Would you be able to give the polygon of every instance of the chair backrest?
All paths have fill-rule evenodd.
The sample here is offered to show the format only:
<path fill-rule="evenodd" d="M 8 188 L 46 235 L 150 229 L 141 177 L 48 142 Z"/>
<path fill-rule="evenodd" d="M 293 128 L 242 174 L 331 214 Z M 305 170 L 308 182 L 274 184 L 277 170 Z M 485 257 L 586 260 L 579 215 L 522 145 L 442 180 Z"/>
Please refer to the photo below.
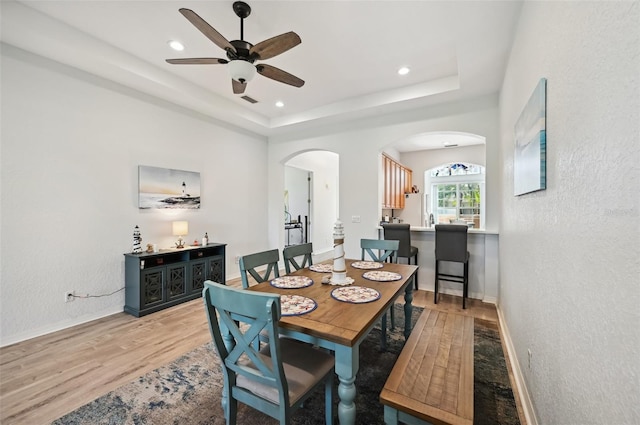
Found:
<path fill-rule="evenodd" d="M 312 243 L 307 243 L 305 244 L 296 245 L 285 247 L 283 250 L 283 257 L 287 274 L 291 273 L 291 265 L 296 270 L 307 267 L 313 264 L 312 259 Z M 301 263 L 298 263 L 297 257 L 301 256 L 303 257 Z"/>
<path fill-rule="evenodd" d="M 435 256 L 437 261 L 444 261 L 465 262 L 467 250 L 467 237 L 468 225 L 444 224 L 435 226 Z"/>
<path fill-rule="evenodd" d="M 279 277 L 278 260 L 279 262 L 279 251 L 276 249 L 247 255 L 240 258 L 239 264 L 241 275 L 242 284 L 245 289 L 249 287 L 248 274 L 249 274 L 259 283 L 267 281 L 272 278 L 271 274 L 273 273 L 273 278 Z M 256 268 L 267 265 L 267 266 L 261 274 Z"/>
<path fill-rule="evenodd" d="M 383 224 L 384 240 L 399 240 L 398 257 L 409 257 L 411 254 L 411 244 L 410 225 L 405 223 L 395 224 Z"/>
<path fill-rule="evenodd" d="M 383 262 L 388 259 L 392 262 L 397 262 L 397 255 L 399 244 L 398 240 L 363 239 L 362 239 L 361 240 L 361 246 L 362 252 L 361 259 L 364 261 L 367 253 L 371 260 L 378 262 Z"/>
<path fill-rule="evenodd" d="M 223 364 L 224 384 L 234 398 L 250 405 L 263 402 L 265 399 L 247 389 L 256 384 L 275 388 L 279 394 L 279 406 L 289 406 L 289 392 L 280 353 L 280 343 L 277 327 L 281 314 L 280 295 L 247 290 L 222 285 L 209 280 L 204 283 L 203 297 L 210 330 L 214 344 Z M 269 339 L 269 357 L 256 350 L 254 343 L 265 331 Z"/>

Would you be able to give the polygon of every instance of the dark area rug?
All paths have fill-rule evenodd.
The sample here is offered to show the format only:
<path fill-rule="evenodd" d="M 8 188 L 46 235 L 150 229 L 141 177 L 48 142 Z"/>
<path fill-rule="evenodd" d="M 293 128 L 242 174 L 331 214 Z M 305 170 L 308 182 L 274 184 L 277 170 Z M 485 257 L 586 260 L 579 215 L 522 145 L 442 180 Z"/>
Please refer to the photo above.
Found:
<path fill-rule="evenodd" d="M 165 425 L 171 424 L 220 425 L 225 423 L 220 401 L 222 376 L 216 352 L 211 344 L 207 344 L 188 353 L 169 364 L 153 371 L 101 397 L 54 421 L 54 425 L 106 424 Z M 475 320 L 474 379 L 474 425 L 520 425 L 496 325 L 485 321 Z M 396 329 L 387 332 L 387 352 L 380 352 L 380 329 L 377 325 L 363 342 L 360 349 L 360 370 L 357 377 L 357 392 L 356 403 L 358 410 L 357 423 L 364 425 L 384 425 L 383 408 L 379 401 L 379 395 L 404 343 L 403 331 L 404 314 L 402 305 L 395 305 Z M 319 425 L 324 423 L 324 408 L 323 389 L 317 392 L 293 417 L 292 423 L 296 425 Z M 238 425 L 264 425 L 277 424 L 275 420 L 239 403 L 238 416 Z M 423 309 L 414 308 L 412 322 L 416 322 Z M 334 393 L 337 405 L 337 389 Z M 337 416 L 337 406 L 334 411 Z"/>
<path fill-rule="evenodd" d="M 475 319 L 474 324 L 474 425 L 519 425 L 520 423 L 503 352 L 498 328 L 496 323 Z"/>

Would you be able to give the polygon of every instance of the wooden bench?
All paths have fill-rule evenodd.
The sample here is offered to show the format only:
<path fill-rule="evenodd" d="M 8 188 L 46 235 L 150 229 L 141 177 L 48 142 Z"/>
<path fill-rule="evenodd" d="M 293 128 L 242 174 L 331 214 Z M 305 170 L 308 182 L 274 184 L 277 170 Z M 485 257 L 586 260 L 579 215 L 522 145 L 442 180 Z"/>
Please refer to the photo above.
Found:
<path fill-rule="evenodd" d="M 396 425 L 400 422 L 411 425 L 431 424 L 436 425 L 472 425 L 474 402 L 473 396 L 474 374 L 473 367 L 474 333 L 474 321 L 472 317 L 425 309 L 418 320 L 382 390 L 380 400 L 384 407 L 384 420 L 387 425 Z"/>

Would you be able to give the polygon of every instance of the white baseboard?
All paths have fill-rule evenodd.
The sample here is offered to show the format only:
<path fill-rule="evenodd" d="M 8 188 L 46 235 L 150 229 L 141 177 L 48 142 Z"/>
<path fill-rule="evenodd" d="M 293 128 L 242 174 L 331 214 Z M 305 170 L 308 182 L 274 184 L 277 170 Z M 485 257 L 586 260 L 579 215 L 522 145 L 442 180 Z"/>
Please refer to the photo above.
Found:
<path fill-rule="evenodd" d="M 527 389 L 522 371 L 518 361 L 512 341 L 503 315 L 498 305 L 497 310 L 501 334 L 504 338 L 509 359 L 520 398 L 527 425 L 538 425 L 537 420 L 531 399 Z"/>
<path fill-rule="evenodd" d="M 497 305 L 497 299 L 494 297 L 484 296 L 484 298 L 483 298 L 479 295 L 478 299 L 482 299 L 483 302 L 492 304 Z"/>
<path fill-rule="evenodd" d="M 480 300 L 483 302 L 492 304 L 496 305 L 498 300 L 492 297 L 488 297 L 483 294 L 478 292 L 478 293 L 473 292 L 468 294 L 468 299 L 475 299 Z M 446 288 L 439 288 L 438 293 L 441 294 L 445 294 L 459 297 L 461 298 L 463 293 L 462 289 Z M 419 287 L 419 289 L 428 291 L 433 292 L 434 290 L 433 286 L 430 288 Z"/>

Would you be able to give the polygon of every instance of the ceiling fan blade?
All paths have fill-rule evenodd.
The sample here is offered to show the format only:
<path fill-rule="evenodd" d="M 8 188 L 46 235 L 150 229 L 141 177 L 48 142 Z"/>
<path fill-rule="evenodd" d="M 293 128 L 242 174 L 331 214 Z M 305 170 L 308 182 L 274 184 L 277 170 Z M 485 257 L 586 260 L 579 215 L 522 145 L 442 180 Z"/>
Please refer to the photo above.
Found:
<path fill-rule="evenodd" d="M 180 58 L 176 59 L 166 59 L 166 62 L 173 64 L 225 64 L 229 62 L 225 59 L 215 58 Z"/>
<path fill-rule="evenodd" d="M 247 83 L 241 83 L 233 79 L 232 80 L 233 93 L 236 94 L 240 94 L 244 93 L 245 89 L 246 89 Z"/>
<path fill-rule="evenodd" d="M 190 9 L 182 8 L 178 11 L 184 16 L 199 30 L 208 38 L 218 46 L 226 51 L 229 50 L 236 52 L 235 48 L 228 40 L 198 15 Z"/>
<path fill-rule="evenodd" d="M 301 43 L 301 38 L 294 32 L 288 32 L 263 41 L 250 48 L 250 55 L 255 58 L 261 60 L 265 60 L 278 55 L 296 46 Z"/>
<path fill-rule="evenodd" d="M 256 68 L 258 73 L 266 77 L 285 84 L 291 85 L 297 87 L 301 87 L 306 83 L 299 78 L 280 69 L 266 64 L 260 64 L 256 66 Z"/>

